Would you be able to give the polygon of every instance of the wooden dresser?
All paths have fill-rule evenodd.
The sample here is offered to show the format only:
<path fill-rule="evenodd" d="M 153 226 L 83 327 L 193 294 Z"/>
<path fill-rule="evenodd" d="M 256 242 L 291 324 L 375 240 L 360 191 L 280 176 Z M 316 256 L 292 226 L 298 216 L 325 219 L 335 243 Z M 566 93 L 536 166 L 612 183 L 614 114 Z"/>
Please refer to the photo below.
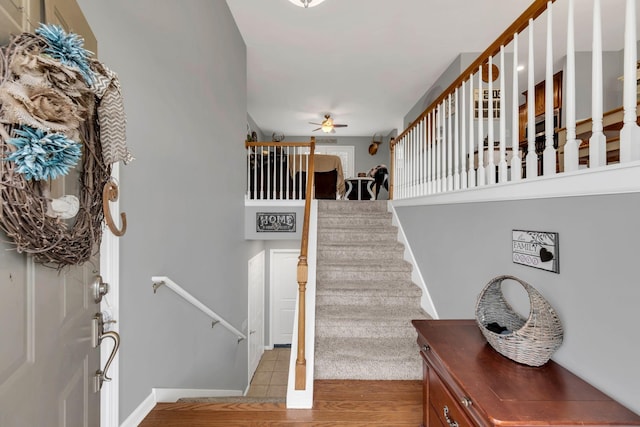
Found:
<path fill-rule="evenodd" d="M 514 362 L 497 353 L 486 341 L 474 320 L 415 320 L 411 321 L 418 332 L 418 343 L 423 361 L 423 426 L 428 427 L 503 426 L 640 425 L 640 417 L 620 404 L 552 361 L 541 367 L 531 367 Z"/>

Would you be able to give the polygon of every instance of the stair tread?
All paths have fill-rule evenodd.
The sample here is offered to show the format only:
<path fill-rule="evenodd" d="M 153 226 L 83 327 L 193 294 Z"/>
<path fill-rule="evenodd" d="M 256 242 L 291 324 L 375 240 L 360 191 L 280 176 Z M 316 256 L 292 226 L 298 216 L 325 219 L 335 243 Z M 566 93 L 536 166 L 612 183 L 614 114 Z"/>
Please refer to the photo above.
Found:
<path fill-rule="evenodd" d="M 356 293 L 370 295 L 383 296 L 387 295 L 392 296 L 422 296 L 422 290 L 410 281 L 401 282 L 389 281 L 380 281 L 379 283 L 375 281 L 367 281 L 357 282 L 329 282 L 328 283 L 320 282 L 316 283 L 316 295 L 350 295 Z"/>
<path fill-rule="evenodd" d="M 406 320 L 408 326 L 412 319 L 429 317 L 422 309 L 406 307 L 375 305 L 363 306 L 350 304 L 352 305 L 330 305 L 317 307 L 316 313 L 322 313 L 322 317 L 317 317 L 317 320 L 322 321 L 327 318 L 332 321 L 343 320 L 353 321 L 354 320 L 374 320 L 378 322 L 383 322 L 386 320 L 397 322 L 399 320 Z"/>
<path fill-rule="evenodd" d="M 410 263 L 402 259 L 395 259 L 391 262 L 387 262 L 381 265 L 380 260 L 374 259 L 358 259 L 358 265 L 353 264 L 353 260 L 340 258 L 331 260 L 317 259 L 318 272 L 324 269 L 341 268 L 348 271 L 365 269 L 368 271 L 411 271 L 412 267 Z"/>

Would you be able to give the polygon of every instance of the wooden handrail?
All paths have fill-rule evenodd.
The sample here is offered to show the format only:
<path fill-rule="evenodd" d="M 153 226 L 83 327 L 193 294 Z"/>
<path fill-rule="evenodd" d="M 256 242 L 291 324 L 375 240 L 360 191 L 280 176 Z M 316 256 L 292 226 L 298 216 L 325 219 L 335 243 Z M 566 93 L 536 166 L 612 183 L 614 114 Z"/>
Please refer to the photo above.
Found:
<path fill-rule="evenodd" d="M 297 266 L 297 276 L 299 297 L 298 316 L 298 332 L 297 353 L 295 373 L 295 390 L 306 390 L 306 364 L 305 345 L 306 335 L 305 331 L 306 323 L 306 285 L 308 281 L 308 265 L 307 260 L 309 236 L 309 223 L 311 203 L 313 196 L 314 162 L 315 137 L 311 137 L 310 142 L 310 152 L 307 170 L 307 175 L 306 192 L 304 214 L 300 254 Z"/>
<path fill-rule="evenodd" d="M 483 64 L 491 57 L 495 55 L 499 52 L 501 46 L 505 46 L 514 39 L 514 35 L 521 32 L 528 27 L 530 19 L 535 19 L 543 13 L 547 8 L 548 1 L 554 2 L 557 0 L 535 0 L 496 40 L 465 69 L 457 79 L 452 82 L 450 86 L 446 89 L 426 108 L 422 114 L 418 117 L 399 135 L 389 144 L 392 146 L 400 142 L 405 135 L 433 110 L 450 94 L 454 93 L 455 89 L 468 79 L 470 75 L 475 73 L 479 68 Z"/>

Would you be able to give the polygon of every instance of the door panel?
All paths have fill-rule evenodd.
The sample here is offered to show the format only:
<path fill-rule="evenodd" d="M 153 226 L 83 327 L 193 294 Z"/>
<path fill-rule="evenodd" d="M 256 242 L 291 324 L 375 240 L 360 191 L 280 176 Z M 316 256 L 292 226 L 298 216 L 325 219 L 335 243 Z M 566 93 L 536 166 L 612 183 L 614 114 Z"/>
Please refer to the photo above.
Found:
<path fill-rule="evenodd" d="M 272 250 L 270 258 L 270 285 L 271 307 L 271 334 L 270 338 L 273 345 L 284 344 L 291 344 L 295 314 L 295 305 L 297 294 L 298 285 L 297 280 L 297 266 L 299 254 L 299 250 Z"/>
<path fill-rule="evenodd" d="M 264 296 L 265 254 L 263 250 L 257 255 L 249 260 L 248 267 L 249 292 L 248 323 L 249 379 L 251 379 L 257 368 L 261 357 L 264 352 Z"/>
<path fill-rule="evenodd" d="M 0 427 L 94 427 L 100 425 L 100 394 L 93 391 L 93 377 L 99 367 L 99 350 L 91 347 L 91 320 L 99 308 L 92 298 L 88 288 L 98 273 L 97 263 L 98 257 L 79 266 L 68 266 L 59 271 L 35 263 L 31 256 L 16 253 L 10 245 L 3 243 L 4 235 L 0 238 L 0 329 Z M 40 12 L 32 13 L 30 18 L 20 17 L 17 29 L 14 17 L 16 5 L 23 7 L 26 15 L 39 1 L 17 0 L 0 0 L 0 41 L 5 42 L 7 33 L 16 33 L 28 29 L 28 22 L 38 23 Z M 78 171 L 64 179 L 55 180 L 52 186 L 52 195 L 77 194 Z M 75 25 L 78 14 L 69 12 L 73 2 L 64 0 L 65 9 L 56 7 L 56 2 L 47 2 L 57 16 L 75 31 L 87 24 Z M 88 40 L 96 39 L 86 29 L 80 34 Z M 3 25 L 14 21 L 13 28 Z"/>

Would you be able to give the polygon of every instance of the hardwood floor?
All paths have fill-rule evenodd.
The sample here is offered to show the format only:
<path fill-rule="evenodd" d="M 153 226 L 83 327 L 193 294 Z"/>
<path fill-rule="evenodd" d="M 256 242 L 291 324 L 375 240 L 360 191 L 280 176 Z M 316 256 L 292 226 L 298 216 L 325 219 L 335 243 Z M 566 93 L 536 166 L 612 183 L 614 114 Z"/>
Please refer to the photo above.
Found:
<path fill-rule="evenodd" d="M 280 403 L 159 403 L 149 414 L 139 427 L 171 427 L 178 426 L 201 427 L 224 426 L 346 426 L 357 427 L 380 426 L 396 427 L 420 425 L 422 414 L 422 381 L 366 381 L 320 380 L 315 382 L 313 409 L 286 409 L 285 405 Z"/>

